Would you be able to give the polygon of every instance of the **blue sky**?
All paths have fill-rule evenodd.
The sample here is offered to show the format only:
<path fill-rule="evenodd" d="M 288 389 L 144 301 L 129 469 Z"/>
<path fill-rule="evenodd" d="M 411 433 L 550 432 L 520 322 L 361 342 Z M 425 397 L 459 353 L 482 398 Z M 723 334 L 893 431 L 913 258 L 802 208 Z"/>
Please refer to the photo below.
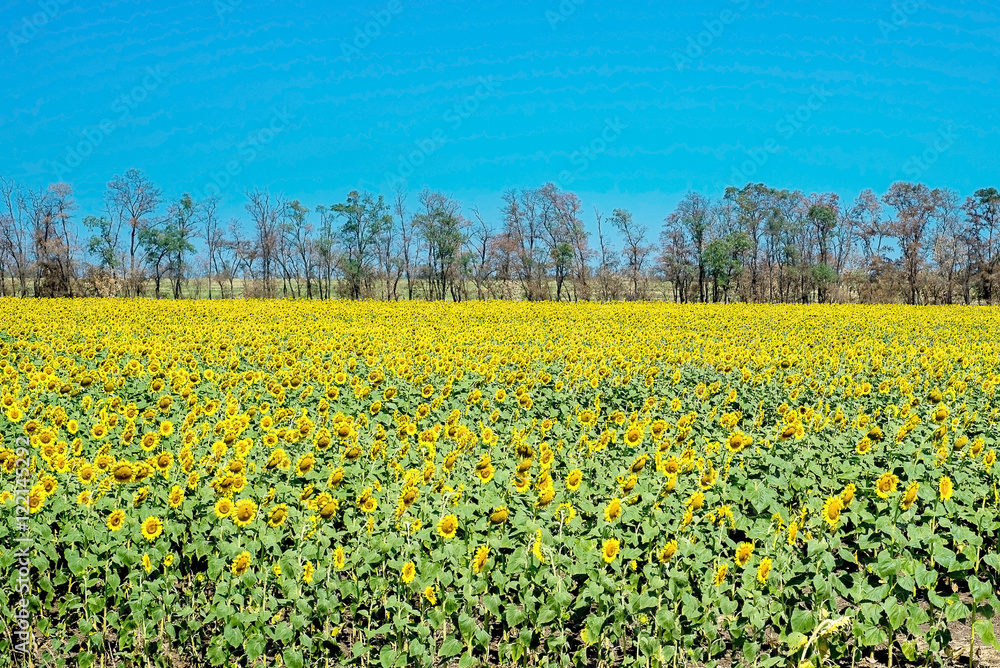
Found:
<path fill-rule="evenodd" d="M 917 180 L 969 194 L 975 188 L 1000 185 L 1000 5 L 984 1 L 896 2 L 725 0 L 714 2 L 613 2 L 609 0 L 298 2 L 271 3 L 254 0 L 146 1 L 0 0 L 0 173 L 39 187 L 62 179 L 74 185 L 82 215 L 99 212 L 107 180 L 133 166 L 144 170 L 169 196 L 220 192 L 224 216 L 242 215 L 242 189 L 263 185 L 310 206 L 340 202 L 352 188 L 391 193 L 392 183 L 404 179 L 413 195 L 425 185 L 444 191 L 498 222 L 501 192 L 512 187 L 536 187 L 552 181 L 580 195 L 586 210 L 626 207 L 654 230 L 688 189 L 718 196 L 726 186 L 755 181 L 808 192 L 835 191 L 850 199 L 867 186 L 882 192 L 895 180 Z"/>

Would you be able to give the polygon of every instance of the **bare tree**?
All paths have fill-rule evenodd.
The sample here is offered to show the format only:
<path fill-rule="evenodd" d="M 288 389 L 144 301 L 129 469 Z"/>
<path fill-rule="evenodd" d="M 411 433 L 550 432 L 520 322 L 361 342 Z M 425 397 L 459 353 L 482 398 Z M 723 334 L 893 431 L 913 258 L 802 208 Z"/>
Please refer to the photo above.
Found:
<path fill-rule="evenodd" d="M 281 224 L 288 209 L 282 195 L 272 195 L 268 189 L 254 188 L 244 192 L 248 201 L 245 206 L 254 226 L 256 247 L 261 263 L 262 296 L 268 298 L 275 297 L 274 274 L 277 262 L 277 255 L 281 232 Z"/>
<path fill-rule="evenodd" d="M 646 299 L 645 282 L 645 272 L 647 260 L 653 249 L 646 243 L 647 228 L 643 225 L 634 221 L 631 213 L 624 209 L 615 209 L 610 220 L 611 224 L 622 236 L 624 240 L 624 251 L 625 268 L 632 285 L 630 299 L 635 300 Z"/>
<path fill-rule="evenodd" d="M 908 285 L 908 303 L 917 304 L 919 299 L 918 288 L 918 275 L 926 256 L 925 236 L 940 204 L 941 193 L 938 189 L 932 190 L 925 185 L 896 181 L 882 198 L 883 202 L 893 208 L 896 214 L 895 219 L 888 221 L 887 227 L 889 234 L 897 243 L 902 254 L 902 263 Z"/>
<path fill-rule="evenodd" d="M 112 237 L 117 240 L 122 230 L 127 230 L 128 239 L 127 258 L 127 272 L 123 277 L 127 292 L 133 296 L 140 294 L 143 278 L 140 253 L 140 233 L 151 223 L 150 218 L 160 204 L 162 192 L 138 169 L 129 169 L 121 176 L 115 176 L 108 184 L 108 190 L 105 197 L 106 206 L 113 228 Z"/>

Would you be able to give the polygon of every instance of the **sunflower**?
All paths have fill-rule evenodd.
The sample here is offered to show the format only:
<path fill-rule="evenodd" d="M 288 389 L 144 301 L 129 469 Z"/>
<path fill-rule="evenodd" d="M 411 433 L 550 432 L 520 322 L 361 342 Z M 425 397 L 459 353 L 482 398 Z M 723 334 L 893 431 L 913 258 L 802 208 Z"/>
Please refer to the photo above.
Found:
<path fill-rule="evenodd" d="M 31 490 L 28 496 L 28 504 L 29 514 L 34 514 L 40 511 L 44 505 L 45 499 L 45 495 L 43 490 L 37 486 L 34 486 Z"/>
<path fill-rule="evenodd" d="M 863 455 L 868 453 L 871 449 L 873 444 L 871 439 L 866 436 L 859 441 L 856 447 L 857 453 Z"/>
<path fill-rule="evenodd" d="M 573 469 L 568 475 L 565 482 L 567 489 L 571 491 L 575 491 L 579 489 L 581 483 L 583 478 L 582 472 L 578 469 Z"/>
<path fill-rule="evenodd" d="M 451 514 L 448 514 L 441 518 L 441 519 L 437 525 L 437 530 L 441 536 L 447 539 L 453 538 L 456 534 L 458 527 L 458 520 L 456 516 Z"/>
<path fill-rule="evenodd" d="M 243 551 L 233 560 L 231 568 L 232 575 L 236 577 L 240 577 L 246 573 L 249 569 L 251 564 L 251 556 L 248 551 Z"/>
<path fill-rule="evenodd" d="M 686 506 L 691 510 L 699 510 L 703 507 L 705 498 L 704 493 L 700 491 L 693 494 L 686 502 Z"/>
<path fill-rule="evenodd" d="M 542 563 L 546 562 L 542 548 L 543 544 L 542 539 L 542 532 L 540 528 L 536 530 L 536 534 L 532 549 L 534 556 Z"/>
<path fill-rule="evenodd" d="M 401 569 L 400 574 L 401 581 L 405 584 L 411 583 L 415 577 L 416 573 L 415 565 L 413 561 L 407 561 Z"/>
<path fill-rule="evenodd" d="M 899 482 L 899 479 L 894 473 L 886 472 L 879 477 L 876 483 L 876 492 L 879 497 L 885 499 L 891 494 L 895 493 Z"/>
<path fill-rule="evenodd" d="M 134 480 L 135 470 L 131 463 L 123 461 L 114 466 L 112 473 L 112 476 L 116 482 L 122 484 L 130 482 Z"/>
<path fill-rule="evenodd" d="M 312 565 L 311 561 L 307 561 L 303 566 L 303 570 L 302 581 L 308 584 L 312 582 L 315 570 L 313 565 Z"/>
<path fill-rule="evenodd" d="M 164 438 L 170 437 L 174 432 L 174 424 L 170 421 L 164 421 L 159 424 L 159 435 Z"/>
<path fill-rule="evenodd" d="M 111 531 L 116 532 L 123 528 L 126 518 L 125 511 L 116 508 L 108 517 L 106 521 L 106 525 Z"/>
<path fill-rule="evenodd" d="M 506 522 L 509 516 L 509 509 L 504 505 L 493 509 L 489 516 L 489 520 L 492 525 L 499 525 Z"/>
<path fill-rule="evenodd" d="M 424 598 L 432 605 L 436 605 L 437 601 L 435 590 L 433 586 L 428 586 L 424 589 L 423 594 Z"/>
<path fill-rule="evenodd" d="M 626 444 L 632 447 L 638 446 L 641 442 L 643 438 L 643 430 L 637 426 L 633 426 L 626 430 L 624 438 Z"/>
<path fill-rule="evenodd" d="M 900 504 L 901 509 L 905 511 L 909 509 L 916 500 L 920 482 L 914 481 L 906 489 Z"/>
<path fill-rule="evenodd" d="M 718 474 L 715 468 L 710 464 L 703 472 L 699 478 L 699 487 L 703 490 L 707 490 L 714 486 L 717 479 Z"/>
<path fill-rule="evenodd" d="M 151 572 L 152 568 L 151 560 L 148 555 L 144 553 L 141 560 L 142 566 L 147 574 Z"/>
<path fill-rule="evenodd" d="M 217 501 L 214 506 L 214 511 L 216 516 L 221 519 L 224 518 L 229 517 L 233 510 L 233 502 L 228 498 L 222 498 Z"/>
<path fill-rule="evenodd" d="M 568 524 L 576 516 L 576 510 L 570 503 L 560 503 L 555 512 L 555 517 L 560 524 Z"/>
<path fill-rule="evenodd" d="M 178 485 L 174 485 L 169 494 L 168 498 L 168 502 L 171 508 L 178 508 L 184 500 L 185 494 L 184 489 Z"/>
<path fill-rule="evenodd" d="M 799 528 L 799 524 L 796 522 L 792 522 L 788 528 L 787 537 L 787 541 L 789 545 L 794 546 L 796 542 L 797 535 Z"/>
<path fill-rule="evenodd" d="M 822 511 L 823 519 L 831 528 L 835 528 L 838 524 L 842 509 L 843 509 L 841 497 L 837 494 L 828 498 L 824 503 Z"/>
<path fill-rule="evenodd" d="M 473 571 L 477 574 L 481 573 L 487 562 L 489 557 L 489 546 L 484 544 L 477 549 L 472 564 Z"/>
<path fill-rule="evenodd" d="M 476 467 L 476 473 L 481 483 L 488 483 L 494 478 L 495 470 L 494 466 L 490 463 L 488 463 L 483 467 Z"/>
<path fill-rule="evenodd" d="M 605 563 L 611 563 L 617 556 L 619 552 L 620 546 L 619 540 L 615 538 L 611 538 L 604 541 L 602 548 L 602 557 Z"/>
<path fill-rule="evenodd" d="M 277 505 L 271 509 L 268 519 L 268 525 L 273 528 L 281 526 L 286 520 L 288 516 L 288 505 L 283 503 Z"/>
<path fill-rule="evenodd" d="M 257 506 L 255 502 L 249 499 L 239 499 L 236 503 L 233 511 L 231 517 L 236 525 L 240 527 L 245 527 L 251 523 L 255 517 L 257 512 Z"/>
<path fill-rule="evenodd" d="M 536 507 L 541 508 L 547 507 L 551 503 L 554 498 L 555 494 L 554 488 L 550 486 L 547 486 L 540 490 Z"/>
<path fill-rule="evenodd" d="M 616 521 L 620 516 L 622 511 L 621 500 L 617 498 L 613 498 L 607 505 L 603 513 L 605 521 L 611 523 Z"/>
<path fill-rule="evenodd" d="M 754 544 L 749 542 L 742 542 L 738 544 L 735 554 L 734 559 L 738 567 L 743 567 L 748 563 L 754 550 Z"/>
<path fill-rule="evenodd" d="M 344 568 L 346 561 L 346 556 L 344 551 L 342 547 L 338 546 L 334 551 L 333 560 L 334 567 L 339 570 Z"/>
<path fill-rule="evenodd" d="M 952 497 L 954 486 L 952 480 L 947 476 L 942 476 L 939 482 L 939 496 L 942 501 L 947 501 Z"/>
<path fill-rule="evenodd" d="M 304 476 L 314 468 L 316 461 L 314 455 L 311 453 L 307 453 L 299 459 L 296 465 L 296 473 L 300 476 Z"/>
<path fill-rule="evenodd" d="M 841 499 L 844 507 L 845 508 L 849 507 L 853 500 L 856 489 L 856 487 L 853 483 L 849 483 L 845 488 L 841 495 Z"/>
<path fill-rule="evenodd" d="M 772 561 L 770 557 L 764 557 L 758 566 L 756 578 L 759 583 L 764 584 L 766 583 L 770 572 Z"/>
<path fill-rule="evenodd" d="M 728 563 L 722 563 L 715 572 L 714 576 L 713 581 L 716 586 L 721 586 L 725 582 L 728 569 Z"/>
<path fill-rule="evenodd" d="M 662 564 L 668 561 L 677 553 L 678 545 L 676 539 L 672 539 L 666 543 L 666 544 L 658 553 L 658 559 Z"/>
<path fill-rule="evenodd" d="M 154 516 L 150 516 L 141 524 L 141 531 L 142 535 L 146 540 L 151 542 L 157 538 L 163 532 L 163 524 L 159 517 Z"/>

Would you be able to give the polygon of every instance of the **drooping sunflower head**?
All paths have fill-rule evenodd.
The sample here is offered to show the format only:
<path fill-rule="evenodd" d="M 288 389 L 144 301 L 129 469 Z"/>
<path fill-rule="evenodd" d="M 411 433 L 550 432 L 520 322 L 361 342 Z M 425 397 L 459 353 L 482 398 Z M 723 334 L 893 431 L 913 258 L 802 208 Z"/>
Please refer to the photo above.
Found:
<path fill-rule="evenodd" d="M 754 550 L 754 546 L 753 543 L 747 542 L 742 542 L 737 545 L 734 560 L 739 567 L 745 566 L 749 561 Z"/>
<path fill-rule="evenodd" d="M 493 509 L 489 516 L 490 523 L 494 525 L 499 525 L 505 523 L 509 516 L 509 509 L 504 505 Z"/>
<path fill-rule="evenodd" d="M 184 500 L 185 492 L 184 494 L 184 489 L 177 485 L 174 485 L 168 497 L 168 501 L 171 508 L 178 508 Z"/>
<path fill-rule="evenodd" d="M 764 557 L 758 567 L 756 578 L 759 583 L 764 584 L 767 582 L 771 567 L 772 561 L 770 557 Z"/>
<path fill-rule="evenodd" d="M 728 567 L 728 563 L 722 563 L 717 569 L 714 576 L 713 581 L 716 586 L 720 586 L 725 583 Z"/>
<path fill-rule="evenodd" d="M 842 509 L 843 509 L 841 497 L 837 494 L 828 498 L 823 505 L 823 519 L 831 528 L 835 528 L 838 524 Z"/>
<path fill-rule="evenodd" d="M 947 476 L 942 476 L 939 482 L 939 495 L 941 500 L 946 501 L 950 499 L 953 495 L 954 487 L 952 480 Z"/>
<path fill-rule="evenodd" d="M 273 528 L 281 526 L 286 520 L 288 516 L 288 505 L 283 503 L 277 505 L 271 509 L 268 519 L 268 525 Z"/>
<path fill-rule="evenodd" d="M 115 465 L 112 474 L 115 481 L 121 484 L 127 483 L 132 481 L 134 477 L 134 469 L 131 463 L 123 461 Z"/>
<path fill-rule="evenodd" d="M 902 510 L 908 510 L 916 500 L 919 488 L 919 482 L 914 481 L 907 487 L 900 504 Z"/>
<path fill-rule="evenodd" d="M 333 561 L 334 567 L 339 570 L 344 568 L 346 561 L 346 555 L 343 547 L 339 546 L 334 550 Z"/>
<path fill-rule="evenodd" d="M 243 551 L 233 560 L 231 568 L 232 575 L 236 577 L 240 577 L 248 571 L 252 562 L 251 556 L 248 551 Z"/>
<path fill-rule="evenodd" d="M 620 548 L 620 543 L 618 539 L 614 538 L 611 538 L 604 541 L 602 548 L 602 559 L 607 563 L 611 563 L 618 555 Z"/>
<path fill-rule="evenodd" d="M 849 483 L 845 488 L 841 495 L 841 499 L 845 508 L 849 507 L 854 498 L 856 487 L 853 483 Z"/>
<path fill-rule="evenodd" d="M 658 559 L 662 564 L 668 561 L 677 553 L 678 545 L 676 539 L 672 539 L 661 549 L 658 555 Z"/>
<path fill-rule="evenodd" d="M 620 517 L 622 510 L 621 500 L 617 498 L 613 498 L 605 507 L 604 514 L 605 521 L 610 522 L 608 523 L 615 522 Z"/>
<path fill-rule="evenodd" d="M 482 572 L 489 558 L 489 546 L 484 544 L 479 547 L 476 552 L 473 561 L 472 566 L 474 573 L 478 574 Z"/>

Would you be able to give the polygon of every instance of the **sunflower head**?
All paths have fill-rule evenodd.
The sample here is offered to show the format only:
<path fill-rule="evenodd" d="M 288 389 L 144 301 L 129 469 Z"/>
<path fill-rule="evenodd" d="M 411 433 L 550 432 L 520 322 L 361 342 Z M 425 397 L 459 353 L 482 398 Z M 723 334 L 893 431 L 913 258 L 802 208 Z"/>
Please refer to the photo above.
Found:
<path fill-rule="evenodd" d="M 251 564 L 251 556 L 248 551 L 243 551 L 233 560 L 231 568 L 232 575 L 236 577 L 240 577 L 246 573 L 249 569 Z"/>
<path fill-rule="evenodd" d="M 611 563 L 618 555 L 620 548 L 620 542 L 615 538 L 611 538 L 604 541 L 602 548 L 602 559 L 607 563 Z"/>
<path fill-rule="evenodd" d="M 141 524 L 141 532 L 143 537 L 150 542 L 156 539 L 163 532 L 163 524 L 159 517 L 154 516 L 150 516 Z"/>
<path fill-rule="evenodd" d="M 447 539 L 453 538 L 456 534 L 458 527 L 458 520 L 456 516 L 451 514 L 448 514 L 441 518 L 437 526 L 437 530 L 441 536 Z"/>

